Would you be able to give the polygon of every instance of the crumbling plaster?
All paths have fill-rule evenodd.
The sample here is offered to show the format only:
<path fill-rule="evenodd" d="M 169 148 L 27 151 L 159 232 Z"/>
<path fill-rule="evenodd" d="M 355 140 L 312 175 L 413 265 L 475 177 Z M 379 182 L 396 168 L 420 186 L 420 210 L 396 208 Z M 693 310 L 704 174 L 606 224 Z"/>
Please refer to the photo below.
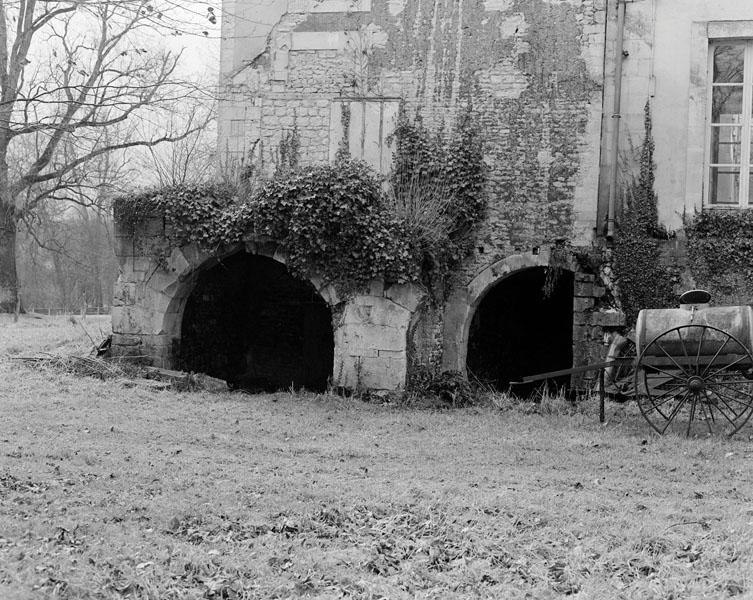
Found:
<path fill-rule="evenodd" d="M 509 0 L 480 3 L 466 1 L 434 2 L 372 0 L 343 10 L 336 0 L 322 0 L 313 7 L 290 0 L 286 10 L 269 13 L 266 3 L 259 4 L 268 40 L 264 48 L 249 47 L 243 57 L 233 56 L 232 68 L 222 67 L 228 94 L 220 106 L 220 148 L 229 147 L 228 120 L 244 120 L 246 141 L 239 145 L 246 151 L 253 147 L 268 170 L 274 168 L 276 148 L 284 131 L 296 126 L 301 134 L 301 163 L 313 163 L 331 159 L 340 129 L 331 104 L 342 97 L 403 98 L 411 112 L 419 110 L 427 123 L 452 123 L 458 111 L 470 103 L 486 137 L 491 200 L 488 220 L 482 225 L 478 253 L 467 265 L 466 278 L 501 257 L 565 239 L 582 246 L 591 243 L 595 226 L 606 9 L 604 0 L 549 2 L 542 0 Z M 248 28 L 237 19 L 222 31 L 227 45 L 234 45 L 238 32 Z M 384 171 L 390 164 L 382 159 L 375 164 Z M 255 6 L 258 0 L 246 0 L 244 7 Z"/>

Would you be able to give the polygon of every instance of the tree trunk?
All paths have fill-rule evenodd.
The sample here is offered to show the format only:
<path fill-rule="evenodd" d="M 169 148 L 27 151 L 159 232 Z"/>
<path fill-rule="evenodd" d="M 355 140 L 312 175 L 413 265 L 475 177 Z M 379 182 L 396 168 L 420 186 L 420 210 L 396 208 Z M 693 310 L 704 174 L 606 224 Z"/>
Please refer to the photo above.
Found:
<path fill-rule="evenodd" d="M 70 290 L 69 282 L 64 271 L 62 263 L 62 258 L 60 252 L 52 252 L 52 260 L 55 271 L 57 285 L 60 295 L 61 306 L 66 312 L 71 311 L 73 307 L 69 306 Z"/>
<path fill-rule="evenodd" d="M 6 312 L 11 313 L 15 312 L 18 301 L 18 286 L 16 266 L 16 222 L 14 216 L 14 210 L 0 200 L 0 313 Z"/>

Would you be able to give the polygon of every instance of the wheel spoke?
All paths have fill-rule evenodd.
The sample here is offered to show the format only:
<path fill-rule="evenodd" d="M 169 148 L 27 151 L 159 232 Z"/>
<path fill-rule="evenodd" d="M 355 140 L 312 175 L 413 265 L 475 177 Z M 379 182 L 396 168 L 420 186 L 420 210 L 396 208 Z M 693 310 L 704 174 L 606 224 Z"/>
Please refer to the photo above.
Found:
<path fill-rule="evenodd" d="M 731 363 L 727 364 L 712 374 L 706 376 L 706 372 L 704 371 L 703 377 L 707 377 L 711 378 L 714 377 L 720 373 L 731 368 L 735 365 L 739 363 L 748 358 L 748 357 L 744 355 L 739 358 Z M 711 362 L 709 365 L 710 366 Z"/>
<path fill-rule="evenodd" d="M 702 328 L 701 335 L 699 340 L 698 347 L 696 357 L 696 375 L 698 375 L 700 370 L 700 357 L 704 339 L 706 331 L 706 328 Z"/>
<path fill-rule="evenodd" d="M 679 394 L 670 395 L 665 399 L 660 402 L 655 401 L 674 391 L 674 389 L 666 390 L 661 396 L 655 397 L 651 394 L 647 380 L 645 383 L 647 392 L 645 396 L 647 398 L 647 402 L 651 402 L 651 406 L 643 409 L 644 417 L 648 418 L 647 416 L 651 411 L 656 410 L 665 421 L 669 417 L 662 411 L 660 407 L 676 399 Z M 678 386 L 678 388 L 683 388 L 684 384 Z M 646 375 L 644 371 L 644 380 Z"/>
<path fill-rule="evenodd" d="M 676 390 L 686 386 L 685 382 L 681 383 L 676 385 L 666 390 L 660 390 L 662 393 L 655 396 L 657 400 L 658 399 L 662 398 L 668 394 L 673 392 Z"/>
<path fill-rule="evenodd" d="M 681 333 L 682 330 L 679 327 L 676 331 L 678 335 L 681 345 L 682 350 L 684 355 L 687 360 L 689 365 L 690 365 L 690 357 L 688 356 L 687 349 L 685 343 L 685 342 Z"/>
<path fill-rule="evenodd" d="M 683 397 L 678 403 L 673 410 L 667 419 L 667 422 L 661 432 L 663 435 L 679 411 L 685 403 L 690 392 L 688 390 Z"/>
<path fill-rule="evenodd" d="M 698 393 L 693 394 L 693 395 L 690 413 L 688 420 L 688 423 L 686 431 L 686 437 L 689 437 L 693 421 L 695 414 L 696 404 L 698 400 Z"/>
<path fill-rule="evenodd" d="M 710 403 L 706 403 L 706 406 L 707 404 L 709 410 L 709 414 L 713 423 L 716 424 L 716 423 L 712 408 L 713 408 L 712 404 Z"/>
<path fill-rule="evenodd" d="M 675 400 L 687 390 L 686 385 L 682 384 L 666 390 L 663 390 L 661 394 L 655 395 L 649 391 L 647 395 L 652 407 L 647 411 L 655 410 L 665 419 L 669 418 L 660 407 L 664 407 L 674 400 Z"/>
<path fill-rule="evenodd" d="M 722 393 L 717 389 L 711 389 L 710 391 L 716 395 L 735 416 L 736 419 L 745 413 L 745 411 L 750 409 L 751 406 L 738 400 L 732 396 L 727 395 Z M 736 410 L 730 405 L 728 401 L 731 401 L 737 404 L 741 404 L 743 408 Z"/>
<path fill-rule="evenodd" d="M 649 396 L 649 399 L 651 403 L 651 407 L 646 409 L 648 413 L 649 412 L 655 410 L 665 419 L 669 418 L 662 412 L 659 407 L 679 398 L 679 394 L 677 395 L 668 397 L 661 402 L 655 402 L 653 398 Z"/>
<path fill-rule="evenodd" d="M 682 377 L 678 377 L 678 374 L 667 371 L 666 371 L 658 367 L 651 365 L 648 366 L 653 370 L 659 371 L 661 373 L 665 375 L 674 379 L 679 379 Z M 683 371 L 682 374 L 684 375 L 688 375 Z M 645 367 L 644 370 L 645 372 Z"/>
<path fill-rule="evenodd" d="M 738 394 L 742 394 L 753 400 L 753 394 L 729 385 L 727 382 L 718 381 L 714 381 L 713 384 L 723 387 Z"/>
<path fill-rule="evenodd" d="M 724 397 L 737 403 L 747 408 L 751 408 L 753 404 L 739 400 L 733 396 L 725 395 Z M 712 386 L 708 388 L 716 394 L 721 397 L 722 395 L 720 391 Z M 729 388 L 732 392 L 738 392 L 733 388 Z M 726 387 L 728 386 L 721 385 L 721 387 Z M 714 382 L 717 383 L 719 382 Z"/>
<path fill-rule="evenodd" d="M 646 397 L 651 406 L 646 409 L 646 413 L 656 410 L 662 418 L 666 420 L 669 416 L 660 408 L 674 400 L 687 389 L 685 381 L 678 381 L 678 378 L 673 374 L 669 380 L 661 381 L 653 388 L 651 378 L 663 378 L 664 376 L 652 373 L 650 374 L 644 370 L 644 383 L 646 387 Z M 659 389 L 664 385 L 670 385 L 669 389 Z M 652 390 L 660 392 L 657 395 Z"/>
<path fill-rule="evenodd" d="M 664 353 L 681 372 L 686 375 L 688 374 L 683 367 L 680 366 L 675 360 L 664 348 L 658 340 L 654 340 L 654 344 Z"/>
<path fill-rule="evenodd" d="M 716 421 L 714 419 L 711 407 L 709 404 L 709 416 L 706 415 L 706 407 L 705 409 L 706 402 L 701 401 L 699 404 L 700 406 L 700 410 L 702 411 L 710 434 L 713 435 L 713 429 L 711 423 Z"/>
<path fill-rule="evenodd" d="M 724 343 L 718 349 L 713 357 L 704 370 L 701 374 L 702 377 L 706 377 L 707 372 L 721 352 L 721 351 L 727 344 L 731 338 L 728 336 Z M 700 344 L 699 346 L 699 352 L 700 350 Z"/>
<path fill-rule="evenodd" d="M 722 410 L 717 406 L 716 408 L 720 414 L 728 420 L 733 427 L 736 427 L 735 422 Z M 715 391 L 710 392 L 717 395 L 722 402 L 727 406 L 733 414 L 736 414 L 736 419 L 738 415 L 732 410 L 724 399 Z"/>

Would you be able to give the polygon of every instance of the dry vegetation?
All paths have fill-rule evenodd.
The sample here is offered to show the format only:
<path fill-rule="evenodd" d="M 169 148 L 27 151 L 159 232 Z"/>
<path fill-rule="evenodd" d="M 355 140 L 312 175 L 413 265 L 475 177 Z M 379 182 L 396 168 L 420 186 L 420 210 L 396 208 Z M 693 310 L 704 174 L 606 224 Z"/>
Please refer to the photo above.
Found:
<path fill-rule="evenodd" d="M 631 406 L 609 405 L 607 425 L 599 425 L 592 405 L 566 414 L 533 414 L 514 406 L 432 411 L 362 403 L 334 396 L 217 394 L 158 391 L 129 379 L 101 381 L 9 359 L 9 355 L 84 350 L 92 345 L 81 326 L 64 320 L 23 320 L 17 325 L 0 320 L 0 598 L 500 598 L 715 598 L 753 595 L 753 453 L 748 430 L 734 439 L 687 439 L 652 435 Z M 89 318 L 84 324 L 96 340 L 102 324 Z"/>

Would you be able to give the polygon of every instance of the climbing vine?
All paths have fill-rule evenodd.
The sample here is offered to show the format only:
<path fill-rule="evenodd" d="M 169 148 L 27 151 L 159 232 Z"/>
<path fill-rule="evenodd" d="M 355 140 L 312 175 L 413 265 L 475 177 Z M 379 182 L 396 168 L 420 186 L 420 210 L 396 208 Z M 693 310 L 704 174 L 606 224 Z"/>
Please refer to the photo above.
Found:
<path fill-rule="evenodd" d="M 446 284 L 448 278 L 472 249 L 475 228 L 484 217 L 488 202 L 486 190 L 487 174 L 483 159 L 484 145 L 479 131 L 473 122 L 470 108 L 463 113 L 453 129 L 447 130 L 443 127 L 432 129 L 425 125 L 419 114 L 411 121 L 404 106 L 399 111 L 397 126 L 390 140 L 394 143 L 393 168 L 389 179 L 393 209 L 406 226 L 421 255 L 422 271 L 430 289 Z"/>
<path fill-rule="evenodd" d="M 287 267 L 298 276 L 318 275 L 332 282 L 360 285 L 378 277 L 394 282 L 417 281 L 419 266 L 412 244 L 403 224 L 387 210 L 379 179 L 363 162 L 341 161 L 336 166 L 322 165 L 301 169 L 292 175 L 275 177 L 265 182 L 253 196 L 235 197 L 230 189 L 218 186 L 186 186 L 118 198 L 115 203 L 115 216 L 120 225 L 132 234 L 139 223 L 150 217 L 163 218 L 169 247 L 178 247 L 194 242 L 211 252 L 221 245 L 239 242 L 245 235 L 274 240 L 287 252 Z M 159 261 L 166 257 L 157 255 Z"/>
<path fill-rule="evenodd" d="M 299 166 L 300 152 L 300 136 L 297 124 L 297 116 L 294 114 L 294 121 L 292 129 L 283 132 L 276 151 L 273 156 L 273 161 L 275 165 L 274 177 L 284 177 L 296 172 Z"/>
<path fill-rule="evenodd" d="M 362 162 L 351 160 L 341 151 L 334 163 L 299 168 L 298 159 L 300 141 L 296 127 L 283 136 L 277 156 L 274 176 L 255 185 L 241 185 L 235 190 L 225 186 L 180 186 L 117 198 L 114 211 L 118 223 L 133 235 L 139 223 L 151 216 L 164 219 L 166 243 L 162 251 L 194 242 L 211 252 L 223 244 L 233 244 L 248 236 L 277 242 L 286 253 L 288 270 L 301 277 L 319 276 L 333 283 L 360 286 L 377 277 L 390 282 L 424 281 L 430 284 L 444 283 L 472 246 L 474 227 L 482 219 L 487 203 L 485 189 L 486 178 L 480 136 L 466 114 L 453 131 L 431 131 L 418 119 L 411 123 L 403 110 L 393 139 L 396 147 L 388 194 L 382 178 Z M 167 256 L 157 254 L 156 258 L 163 264 Z"/>
<path fill-rule="evenodd" d="M 685 228 L 688 241 L 688 256 L 691 272 L 698 284 L 722 294 L 738 295 L 742 292 L 753 290 L 753 213 L 746 211 L 707 211 L 696 216 Z"/>
<path fill-rule="evenodd" d="M 338 162 L 350 159 L 349 143 L 350 135 L 351 107 L 349 102 L 343 101 L 340 105 L 340 118 L 342 130 L 342 136 L 338 143 L 338 148 L 335 159 Z"/>
<path fill-rule="evenodd" d="M 660 240 L 668 235 L 659 226 L 657 212 L 657 199 L 654 189 L 654 173 L 655 165 L 653 159 L 654 146 L 650 108 L 647 101 L 644 111 L 645 136 L 641 148 L 639 175 L 627 189 L 627 201 L 615 240 L 613 256 L 622 306 L 629 324 L 634 323 L 639 311 L 644 308 L 659 308 L 674 305 L 676 300 L 672 288 L 670 271 L 660 264 Z"/>
<path fill-rule="evenodd" d="M 139 224 L 149 217 L 163 218 L 165 235 L 170 246 L 178 247 L 195 242 L 204 247 L 214 247 L 223 242 L 237 240 L 240 236 L 234 236 L 228 218 L 228 211 L 235 201 L 234 191 L 230 186 L 213 184 L 179 185 L 117 198 L 114 203 L 114 216 L 116 221 L 123 230 L 130 235 L 134 235 Z"/>
<path fill-rule="evenodd" d="M 330 281 L 361 284 L 378 277 L 395 282 L 407 282 L 418 278 L 418 266 L 410 240 L 405 234 L 403 225 L 388 212 L 379 180 L 366 164 L 356 161 L 342 161 L 334 165 L 323 165 L 305 168 L 289 178 L 275 178 L 267 183 L 259 194 L 241 207 L 234 221 L 236 228 L 273 239 L 285 249 L 288 257 L 287 266 L 293 273 L 304 276 L 319 275 Z"/>

